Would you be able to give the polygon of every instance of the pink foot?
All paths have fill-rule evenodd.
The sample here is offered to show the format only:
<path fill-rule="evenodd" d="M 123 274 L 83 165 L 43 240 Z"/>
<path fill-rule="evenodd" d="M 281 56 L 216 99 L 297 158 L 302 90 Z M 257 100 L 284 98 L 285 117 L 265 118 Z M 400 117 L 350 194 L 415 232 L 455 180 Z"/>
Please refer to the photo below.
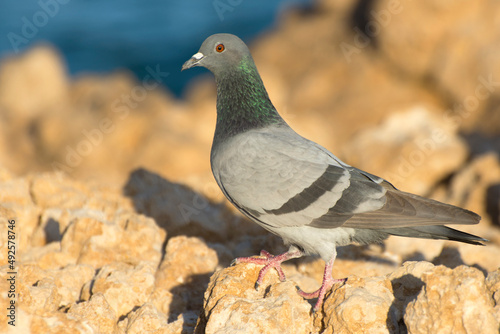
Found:
<path fill-rule="evenodd" d="M 255 284 L 256 291 L 262 283 L 265 276 L 270 269 L 273 268 L 277 271 L 280 281 L 285 281 L 286 279 L 285 275 L 281 267 L 281 263 L 290 259 L 300 257 L 304 254 L 298 250 L 289 251 L 285 253 L 275 256 L 264 250 L 260 251 L 260 258 L 256 257 L 242 257 L 236 258 L 233 262 L 233 264 L 244 263 L 252 263 L 265 266 L 260 270 L 257 280 Z"/>
<path fill-rule="evenodd" d="M 298 292 L 300 296 L 301 296 L 307 299 L 318 298 L 318 299 L 313 309 L 314 313 L 315 312 L 320 309 L 323 303 L 326 292 L 331 289 L 332 286 L 337 283 L 343 283 L 347 281 L 347 278 L 341 279 L 333 279 L 331 274 L 334 258 L 325 264 L 325 269 L 323 277 L 323 281 L 321 287 L 317 290 L 311 293 L 307 293 L 303 291 L 299 288 Z"/>

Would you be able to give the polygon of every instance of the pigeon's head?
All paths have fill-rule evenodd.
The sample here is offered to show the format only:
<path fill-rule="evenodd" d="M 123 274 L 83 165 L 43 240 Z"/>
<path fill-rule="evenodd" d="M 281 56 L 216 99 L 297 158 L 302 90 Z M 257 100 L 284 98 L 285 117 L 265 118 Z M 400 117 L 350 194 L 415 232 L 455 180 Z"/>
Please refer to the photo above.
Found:
<path fill-rule="evenodd" d="M 215 34 L 208 37 L 202 44 L 198 52 L 183 64 L 182 69 L 183 70 L 198 66 L 204 67 L 208 69 L 216 75 L 227 70 L 240 65 L 243 59 L 251 59 L 250 51 L 249 50 L 243 41 L 236 36 L 231 34 Z"/>

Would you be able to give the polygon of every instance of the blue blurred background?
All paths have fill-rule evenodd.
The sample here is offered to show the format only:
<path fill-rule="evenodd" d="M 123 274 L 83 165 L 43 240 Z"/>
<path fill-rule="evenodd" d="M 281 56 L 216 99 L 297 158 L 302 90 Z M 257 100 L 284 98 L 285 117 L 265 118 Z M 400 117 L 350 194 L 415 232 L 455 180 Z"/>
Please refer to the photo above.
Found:
<path fill-rule="evenodd" d="M 59 50 L 67 61 L 68 69 L 72 76 L 87 72 L 107 73 L 124 68 L 129 69 L 140 78 L 145 74 L 146 67 L 159 64 L 161 71 L 171 72 L 165 83 L 174 94 L 180 95 L 187 82 L 202 71 L 190 71 L 180 74 L 180 68 L 183 62 L 196 52 L 202 41 L 211 34 L 221 32 L 229 32 L 237 35 L 247 42 L 273 25 L 280 13 L 292 6 L 306 7 L 312 5 L 312 0 L 193 0 L 189 1 L 151 0 L 38 0 L 2 0 L 0 7 L 0 58 L 20 52 L 38 43 L 48 42 Z"/>

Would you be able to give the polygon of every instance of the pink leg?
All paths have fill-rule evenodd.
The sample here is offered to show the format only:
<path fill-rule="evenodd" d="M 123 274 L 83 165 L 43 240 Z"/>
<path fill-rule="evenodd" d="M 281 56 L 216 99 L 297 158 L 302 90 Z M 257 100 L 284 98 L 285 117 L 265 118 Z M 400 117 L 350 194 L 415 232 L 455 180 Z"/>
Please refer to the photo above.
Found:
<path fill-rule="evenodd" d="M 304 255 L 300 250 L 295 248 L 291 248 L 288 252 L 275 256 L 264 250 L 260 251 L 260 256 L 263 256 L 265 258 L 249 257 L 244 257 L 236 258 L 233 262 L 233 264 L 244 263 L 252 263 L 265 266 L 260 270 L 257 280 L 255 284 L 255 289 L 257 289 L 262 283 L 265 276 L 270 269 L 274 268 L 278 273 L 280 281 L 285 281 L 286 279 L 285 275 L 281 267 L 281 263 L 290 259 L 294 258 L 298 258 Z"/>
<path fill-rule="evenodd" d="M 330 261 L 327 262 L 325 266 L 325 270 L 323 275 L 323 279 L 321 287 L 318 290 L 311 293 L 307 293 L 299 289 L 298 294 L 307 299 L 318 298 L 313 310 L 315 311 L 319 310 L 323 303 L 326 292 L 336 283 L 344 283 L 348 278 L 340 279 L 332 279 L 332 269 L 335 258 L 334 256 Z"/>

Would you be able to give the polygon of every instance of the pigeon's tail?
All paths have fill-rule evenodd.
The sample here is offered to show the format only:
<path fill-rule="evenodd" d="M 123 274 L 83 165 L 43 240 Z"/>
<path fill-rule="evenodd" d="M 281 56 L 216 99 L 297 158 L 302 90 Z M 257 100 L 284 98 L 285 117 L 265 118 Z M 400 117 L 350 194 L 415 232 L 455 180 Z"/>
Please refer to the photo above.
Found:
<path fill-rule="evenodd" d="M 434 225 L 430 226 L 425 226 L 405 227 L 384 229 L 384 231 L 391 235 L 407 237 L 430 239 L 439 239 L 457 241 L 470 244 L 477 245 L 485 245 L 481 242 L 487 242 L 488 240 L 474 235 L 450 228 L 450 227 L 439 225 Z"/>

